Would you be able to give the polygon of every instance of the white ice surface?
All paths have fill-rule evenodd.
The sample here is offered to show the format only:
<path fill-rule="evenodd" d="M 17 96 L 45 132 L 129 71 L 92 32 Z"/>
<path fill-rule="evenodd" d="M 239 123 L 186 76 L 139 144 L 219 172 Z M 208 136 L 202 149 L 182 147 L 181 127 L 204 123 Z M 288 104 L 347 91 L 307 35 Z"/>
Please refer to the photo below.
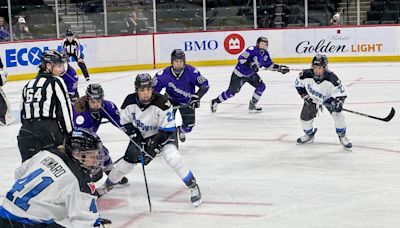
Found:
<path fill-rule="evenodd" d="M 204 204 L 197 208 L 191 206 L 189 193 L 182 182 L 160 157 L 153 161 L 146 169 L 153 208 L 153 212 L 149 214 L 141 166 L 137 166 L 129 176 L 130 186 L 116 189 L 99 201 L 101 215 L 113 221 L 113 227 L 189 227 L 305 227 L 400 227 L 400 119 L 398 114 L 388 123 L 374 120 L 345 112 L 349 138 L 354 146 L 352 152 L 344 151 L 339 144 L 329 112 L 322 113 L 316 120 L 314 126 L 318 128 L 314 144 L 296 146 L 295 139 L 303 134 L 299 121 L 299 115 L 302 103 L 293 85 L 297 73 L 291 72 L 285 75 L 264 71 L 259 74 L 268 86 L 260 102 L 264 112 L 258 114 L 248 113 L 247 107 L 254 89 L 248 84 L 234 97 L 219 106 L 216 114 L 210 114 L 209 101 L 227 89 L 233 66 L 221 67 L 200 67 L 200 72 L 209 79 L 211 88 L 202 100 L 201 107 L 197 109 L 196 126 L 181 146 L 181 152 L 190 166 L 201 188 Z M 330 68 L 340 77 L 348 93 L 345 108 L 383 117 L 387 115 L 392 107 L 400 112 L 400 63 L 363 63 L 359 64 L 331 64 Z M 14 169 L 21 163 L 16 138 L 20 123 L 0 127 L 0 195 L 4 195 L 13 183 Z M 133 92 L 134 72 L 92 74 L 92 82 L 100 83 L 105 91 L 106 98 L 120 105 L 127 94 Z M 122 156 L 128 143 L 127 137 L 110 124 L 104 124 L 98 132 L 115 160 Z M 12 105 L 13 112 L 18 113 L 21 91 L 25 81 L 7 83 L 4 88 Z M 83 94 L 86 83 L 81 79 L 79 91 Z M 296 68 L 308 65 L 289 65 Z M 153 74 L 157 71 L 139 71 Z"/>

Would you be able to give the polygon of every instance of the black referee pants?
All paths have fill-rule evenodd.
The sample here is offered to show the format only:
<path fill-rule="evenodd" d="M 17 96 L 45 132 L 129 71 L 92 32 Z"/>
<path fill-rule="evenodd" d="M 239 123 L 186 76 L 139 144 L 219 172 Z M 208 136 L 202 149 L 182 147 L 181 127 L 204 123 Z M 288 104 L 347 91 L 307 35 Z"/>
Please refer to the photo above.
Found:
<path fill-rule="evenodd" d="M 65 136 L 62 132 L 57 121 L 53 119 L 45 119 L 41 120 L 37 119 L 33 119 L 31 120 L 22 120 L 22 124 L 21 128 L 17 137 L 18 142 L 18 146 L 21 154 L 22 162 L 30 158 L 40 151 L 44 149 L 56 148 L 57 146 L 62 145 L 64 140 Z"/>

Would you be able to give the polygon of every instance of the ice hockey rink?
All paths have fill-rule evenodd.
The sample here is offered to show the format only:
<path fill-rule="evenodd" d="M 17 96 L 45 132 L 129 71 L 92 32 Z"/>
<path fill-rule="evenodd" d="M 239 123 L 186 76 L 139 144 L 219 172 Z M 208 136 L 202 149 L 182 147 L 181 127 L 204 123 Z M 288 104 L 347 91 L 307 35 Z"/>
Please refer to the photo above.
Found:
<path fill-rule="evenodd" d="M 320 113 L 313 125 L 318 128 L 314 144 L 296 145 L 295 139 L 303 134 L 299 121 L 302 102 L 293 85 L 298 72 L 290 72 L 285 75 L 269 71 L 261 71 L 260 75 L 267 84 L 267 88 L 260 102 L 263 113 L 249 113 L 247 108 L 254 89 L 249 84 L 245 85 L 239 94 L 219 106 L 216 113 L 210 114 L 209 101 L 227 89 L 233 66 L 218 67 L 199 67 L 202 74 L 208 78 L 211 88 L 202 100 L 200 108 L 196 110 L 196 126 L 185 142 L 180 144 L 180 149 L 198 181 L 203 197 L 204 204 L 195 209 L 190 202 L 190 195 L 184 184 L 160 157 L 151 162 L 146 169 L 153 210 L 149 213 L 141 165 L 128 175 L 130 186 L 116 188 L 98 201 L 101 216 L 112 220 L 113 226 L 118 228 L 129 227 L 223 227 L 305 227 L 400 227 L 400 118 L 399 113 L 389 122 L 383 122 L 345 112 L 347 124 L 347 134 L 353 145 L 352 152 L 343 150 L 336 135 L 332 119 L 327 111 Z M 346 89 L 348 96 L 345 104 L 346 108 L 382 117 L 386 116 L 392 107 L 400 112 L 400 63 L 371 63 L 345 64 L 330 64 L 330 68 L 338 75 Z M 0 196 L 4 195 L 12 184 L 14 169 L 21 163 L 16 138 L 20 125 L 16 123 L 9 126 L 0 127 L 0 159 Z M 98 74 L 92 74 L 92 82 L 101 84 L 105 91 L 105 98 L 121 105 L 126 95 L 133 92 L 134 76 L 139 72 L 148 72 L 154 75 L 157 70 Z M 115 160 L 122 156 L 128 143 L 128 138 L 111 124 L 103 124 L 98 133 Z M 18 113 L 21 90 L 26 81 L 8 82 L 4 89 L 12 105 L 13 113 Z M 83 94 L 87 83 L 80 79 L 80 93 Z M 309 65 L 287 64 L 294 68 L 305 67 Z M 177 116 L 178 124 L 181 117 Z"/>

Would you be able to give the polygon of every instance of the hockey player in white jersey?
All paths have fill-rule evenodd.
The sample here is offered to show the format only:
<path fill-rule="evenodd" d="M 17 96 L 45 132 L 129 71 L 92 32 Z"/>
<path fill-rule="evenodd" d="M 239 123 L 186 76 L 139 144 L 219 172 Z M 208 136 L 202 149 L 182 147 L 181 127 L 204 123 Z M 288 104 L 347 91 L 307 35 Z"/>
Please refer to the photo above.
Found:
<path fill-rule="evenodd" d="M 64 145 L 64 149 L 59 149 L 43 150 L 24 162 L 16 169 L 15 174 L 16 182 L 6 194 L 0 209 L 0 227 L 5 228 L 9 227 L 18 228 L 70 227 L 106 227 L 103 225 L 112 223 L 108 220 L 100 219 L 96 204 L 95 187 L 91 180 L 90 175 L 100 170 L 102 166 L 102 156 L 100 152 L 102 144 L 98 136 L 94 133 L 89 132 L 88 130 L 81 129 L 73 131 L 67 135 Z"/>
<path fill-rule="evenodd" d="M 167 164 L 172 168 L 183 181 L 189 189 L 191 193 L 191 201 L 195 206 L 199 206 L 202 202 L 200 190 L 191 171 L 180 154 L 171 136 L 175 133 L 176 129 L 172 106 L 166 97 L 157 93 L 153 93 L 153 82 L 152 78 L 148 73 L 136 75 L 135 84 L 136 93 L 130 94 L 126 97 L 121 108 L 120 117 L 120 121 L 124 128 L 126 133 L 132 141 L 130 142 L 123 158 L 114 167 L 109 174 L 105 184 L 97 190 L 100 197 L 106 193 L 127 174 L 134 169 L 134 164 L 142 162 L 146 165 L 158 155 L 162 155 Z M 144 160 L 141 152 L 140 145 L 144 146 Z"/>
<path fill-rule="evenodd" d="M 310 69 L 303 70 L 295 82 L 295 86 L 297 90 L 304 102 L 300 117 L 300 121 L 305 134 L 305 135 L 297 139 L 298 144 L 310 143 L 313 142 L 315 133 L 316 133 L 317 129 L 313 127 L 313 121 L 318 111 L 318 106 L 322 105 L 326 107 L 332 116 L 335 123 L 336 131 L 337 134 L 341 143 L 345 149 L 350 149 L 353 145 L 346 136 L 346 127 L 344 115 L 342 112 L 342 107 L 347 96 L 341 82 L 336 75 L 327 68 L 328 60 L 325 55 L 317 54 L 312 61 L 312 68 Z"/>

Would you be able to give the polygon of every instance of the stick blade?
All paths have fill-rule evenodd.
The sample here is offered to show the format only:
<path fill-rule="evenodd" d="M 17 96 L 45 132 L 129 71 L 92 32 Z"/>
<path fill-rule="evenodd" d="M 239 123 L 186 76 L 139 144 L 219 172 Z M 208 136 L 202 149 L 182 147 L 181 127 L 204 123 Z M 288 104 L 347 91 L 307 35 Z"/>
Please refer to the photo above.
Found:
<path fill-rule="evenodd" d="M 395 109 L 392 107 L 390 112 L 388 116 L 387 117 L 382 120 L 386 122 L 387 122 L 391 120 L 395 115 Z"/>

